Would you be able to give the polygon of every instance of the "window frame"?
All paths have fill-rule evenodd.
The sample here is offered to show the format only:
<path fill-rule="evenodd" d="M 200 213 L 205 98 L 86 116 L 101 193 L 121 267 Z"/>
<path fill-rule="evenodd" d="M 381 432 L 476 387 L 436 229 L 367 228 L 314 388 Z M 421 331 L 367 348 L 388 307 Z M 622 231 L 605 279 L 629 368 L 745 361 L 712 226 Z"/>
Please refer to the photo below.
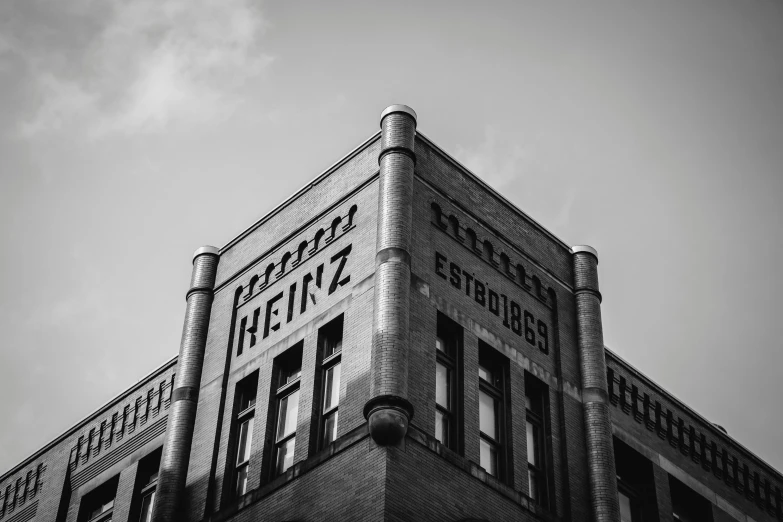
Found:
<path fill-rule="evenodd" d="M 618 503 L 619 501 L 619 495 L 622 495 L 629 499 L 629 504 L 631 512 L 631 522 L 641 522 L 642 518 L 641 514 L 642 510 L 640 495 L 638 491 L 629 484 L 623 481 L 620 475 L 617 476 L 618 492 Z"/>
<path fill-rule="evenodd" d="M 320 372 L 319 395 L 315 405 L 316 409 L 316 451 L 324 448 L 336 440 L 336 432 L 339 421 L 340 392 L 339 388 L 342 381 L 342 368 L 341 363 L 344 338 L 344 316 L 342 314 L 319 329 L 318 336 L 318 357 L 320 361 Z M 326 407 L 328 376 L 330 371 L 339 366 L 340 375 L 337 380 L 337 399 L 330 407 Z M 325 437 L 327 433 L 326 424 L 332 416 L 336 416 L 333 439 L 327 442 Z M 335 348 L 327 355 L 328 342 L 336 339 Z"/>
<path fill-rule="evenodd" d="M 479 341 L 479 353 L 478 378 L 479 400 L 482 392 L 492 399 L 495 415 L 495 427 L 497 438 L 493 438 L 481 430 L 479 421 L 479 439 L 494 448 L 497 469 L 494 475 L 479 462 L 480 466 L 489 474 L 493 476 L 503 483 L 512 484 L 512 469 L 510 463 L 510 444 L 508 400 L 509 366 L 508 359 L 483 341 Z M 483 368 L 491 371 L 494 382 L 490 382 L 480 375 Z"/>
<path fill-rule="evenodd" d="M 235 413 L 232 422 L 232 449 L 229 462 L 231 467 L 230 496 L 233 500 L 239 498 L 248 492 L 247 486 L 250 473 L 250 462 L 252 451 L 252 440 L 255 429 L 255 412 L 258 400 L 258 389 L 259 372 L 255 371 L 237 382 L 235 389 L 234 406 Z M 251 423 L 248 436 L 245 440 L 247 448 L 243 451 L 241 447 L 243 426 L 249 422 Z M 240 480 L 244 475 L 244 491 L 240 492 Z M 237 460 L 243 452 L 247 458 L 241 461 Z"/>
<path fill-rule="evenodd" d="M 277 461 L 279 457 L 281 448 L 293 438 L 295 451 L 296 441 L 298 419 L 294 420 L 296 428 L 289 433 L 278 437 L 279 425 L 282 402 L 291 395 L 298 393 L 295 410 L 298 418 L 301 396 L 300 389 L 301 385 L 302 367 L 303 341 L 299 341 L 274 359 L 273 366 L 273 382 L 271 394 L 271 405 L 269 411 L 267 438 L 269 445 L 268 477 L 271 480 L 285 474 L 292 465 L 278 472 Z"/>
<path fill-rule="evenodd" d="M 277 461 L 279 457 L 281 448 L 292 439 L 294 439 L 294 450 L 296 442 L 295 441 L 297 430 L 295 429 L 288 434 L 284 433 L 280 438 L 278 435 L 282 402 L 293 395 L 297 394 L 297 402 L 295 410 L 298 417 L 298 402 L 301 396 L 298 393 L 300 389 L 301 375 L 288 382 L 280 386 L 275 393 L 276 398 L 275 417 L 273 435 L 272 460 L 271 459 L 272 471 L 272 479 L 285 474 L 290 467 L 278 471 Z"/>
<path fill-rule="evenodd" d="M 462 356 L 464 335 L 462 327 L 442 313 L 438 311 L 435 341 L 435 358 L 436 362 L 435 391 L 435 438 L 444 446 L 462 456 L 464 446 L 462 403 L 463 396 L 462 387 L 463 360 Z M 437 374 L 438 363 L 448 371 L 447 383 L 447 398 L 451 407 L 447 408 L 438 403 L 437 396 L 438 387 Z M 438 439 L 437 426 L 437 417 L 439 413 L 444 416 L 447 423 L 443 441 Z M 444 349 L 437 348 L 440 341 L 443 345 Z"/>
<path fill-rule="evenodd" d="M 87 493 L 83 495 L 80 501 L 79 513 L 77 518 L 79 522 L 100 522 L 112 520 L 117 497 L 117 491 L 119 483 L 119 475 L 116 475 Z M 100 508 L 94 507 L 98 504 L 97 500 L 105 496 L 108 498 L 108 491 L 113 491 L 113 496 L 109 502 L 100 501 Z"/>
<path fill-rule="evenodd" d="M 530 373 L 526 371 L 524 375 L 525 383 L 525 403 L 526 425 L 531 424 L 537 429 L 537 455 L 538 465 L 532 464 L 526 454 L 528 477 L 528 487 L 527 496 L 542 507 L 549 508 L 551 503 L 550 493 L 552 489 L 551 484 L 552 457 L 549 445 L 550 428 L 548 404 L 549 396 L 549 387 L 542 381 Z M 537 495 L 531 495 L 531 487 L 530 482 L 531 470 L 536 477 Z"/>

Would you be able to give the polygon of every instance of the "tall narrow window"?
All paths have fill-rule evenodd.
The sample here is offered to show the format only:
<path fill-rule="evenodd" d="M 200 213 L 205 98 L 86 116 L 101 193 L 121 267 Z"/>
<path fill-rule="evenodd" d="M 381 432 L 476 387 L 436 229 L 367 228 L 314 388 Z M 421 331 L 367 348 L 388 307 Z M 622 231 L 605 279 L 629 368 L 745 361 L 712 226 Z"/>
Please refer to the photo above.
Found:
<path fill-rule="evenodd" d="M 546 444 L 546 436 L 548 428 L 547 415 L 548 389 L 545 384 L 530 373 L 525 372 L 526 416 L 526 436 L 528 471 L 528 496 L 539 504 L 548 506 L 548 464 L 550 460 Z"/>
<path fill-rule="evenodd" d="M 318 447 L 322 448 L 333 442 L 337 435 L 339 398 L 341 370 L 341 358 L 343 335 L 343 317 L 342 315 L 320 329 L 318 342 L 321 352 L 321 377 L 322 381 L 320 415 L 318 423 L 319 429 L 319 440 Z"/>
<path fill-rule="evenodd" d="M 233 485 L 233 495 L 237 498 L 247 493 L 250 468 L 249 464 L 253 433 L 258 381 L 258 372 L 254 372 L 237 383 L 235 395 L 235 415 L 233 431 L 233 461 L 234 466 L 233 473 L 234 478 Z"/>
<path fill-rule="evenodd" d="M 134 491 L 134 497 L 131 504 L 131 512 L 129 520 L 143 522 L 151 522 L 154 505 L 162 448 L 159 448 L 148 455 L 142 458 L 139 462 Z"/>
<path fill-rule="evenodd" d="M 639 522 L 659 519 L 656 498 L 656 490 L 652 462 L 644 456 L 617 438 L 613 438 L 613 442 L 620 509 L 620 522 Z"/>
<path fill-rule="evenodd" d="M 480 465 L 485 469 L 487 473 L 496 477 L 502 481 L 508 482 L 510 471 L 506 463 L 508 457 L 506 421 L 506 389 L 508 366 L 508 360 L 488 345 L 480 341 L 479 350 L 479 417 L 480 439 Z"/>
<path fill-rule="evenodd" d="M 297 423 L 300 389 L 299 390 L 302 362 L 302 343 L 300 342 L 275 359 L 275 366 L 277 377 L 277 388 L 275 393 L 276 409 L 275 425 L 273 433 L 274 441 L 272 458 L 273 476 L 277 476 L 283 473 L 293 465 Z"/>
<path fill-rule="evenodd" d="M 437 330 L 435 342 L 436 362 L 435 389 L 436 400 L 435 423 L 435 438 L 442 444 L 456 452 L 462 455 L 461 410 L 461 404 L 462 394 L 460 388 L 460 380 L 462 360 L 462 344 L 463 334 L 462 329 L 459 325 L 442 314 L 438 312 L 437 323 Z"/>

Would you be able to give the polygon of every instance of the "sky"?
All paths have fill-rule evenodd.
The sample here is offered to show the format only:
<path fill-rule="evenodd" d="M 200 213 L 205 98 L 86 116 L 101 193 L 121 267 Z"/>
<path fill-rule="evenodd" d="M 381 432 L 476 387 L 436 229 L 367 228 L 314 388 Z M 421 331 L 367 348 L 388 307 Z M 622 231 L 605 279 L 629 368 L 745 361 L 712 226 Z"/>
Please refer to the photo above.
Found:
<path fill-rule="evenodd" d="M 0 473 L 12 467 L 178 352 L 193 250 L 205 244 L 221 246 L 378 130 L 380 112 L 391 103 L 406 103 L 418 111 L 418 129 L 568 244 L 592 244 L 598 251 L 605 342 L 611 349 L 778 469 L 783 470 L 780 410 L 783 357 L 783 276 L 783 3 L 769 0 L 572 0 L 493 2 L 270 2 L 247 0 L 6 0 L 0 3 L 0 399 Z"/>

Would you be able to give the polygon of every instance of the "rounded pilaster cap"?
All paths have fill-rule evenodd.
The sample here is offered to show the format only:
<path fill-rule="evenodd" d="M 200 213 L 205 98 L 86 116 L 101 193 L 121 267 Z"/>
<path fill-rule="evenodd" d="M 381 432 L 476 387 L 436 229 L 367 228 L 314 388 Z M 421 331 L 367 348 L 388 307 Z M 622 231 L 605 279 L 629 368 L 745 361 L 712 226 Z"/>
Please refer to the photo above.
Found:
<path fill-rule="evenodd" d="M 385 117 L 390 114 L 395 113 L 405 113 L 411 116 L 416 124 L 417 120 L 417 115 L 415 111 L 411 108 L 406 105 L 399 104 L 395 104 L 388 107 L 381 113 L 380 121 L 382 122 Z"/>
<path fill-rule="evenodd" d="M 199 248 L 194 252 L 193 257 L 193 262 L 199 255 L 212 255 L 219 256 L 219 250 L 217 247 L 206 245 L 208 246 L 203 246 Z"/>
<path fill-rule="evenodd" d="M 598 259 L 598 254 L 596 249 L 590 246 L 586 245 L 577 245 L 571 247 L 571 253 L 574 254 L 581 252 L 589 253 Z"/>

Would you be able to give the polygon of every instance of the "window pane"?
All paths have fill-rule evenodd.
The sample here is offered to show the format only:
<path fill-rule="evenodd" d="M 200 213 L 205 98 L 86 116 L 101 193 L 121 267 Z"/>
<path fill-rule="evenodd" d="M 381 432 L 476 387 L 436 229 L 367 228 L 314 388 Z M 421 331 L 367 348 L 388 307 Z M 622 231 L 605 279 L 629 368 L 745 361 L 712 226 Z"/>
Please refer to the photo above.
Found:
<path fill-rule="evenodd" d="M 280 400 L 277 434 L 278 440 L 294 432 L 296 429 L 298 410 L 299 389 Z"/>
<path fill-rule="evenodd" d="M 277 450 L 276 469 L 276 474 L 278 475 L 283 473 L 292 466 L 293 462 L 295 445 L 295 437 L 293 437 L 280 445 Z"/>
<path fill-rule="evenodd" d="M 631 503 L 630 498 L 626 495 L 620 491 L 619 495 L 620 507 L 621 522 L 632 522 L 632 516 Z"/>
<path fill-rule="evenodd" d="M 152 513 L 154 504 L 155 492 L 154 490 L 143 497 L 142 502 L 141 513 L 139 521 L 142 522 L 151 522 L 152 518 Z"/>
<path fill-rule="evenodd" d="M 496 403 L 494 399 L 483 391 L 480 391 L 479 396 L 479 410 L 480 430 L 486 435 L 497 441 L 496 428 Z"/>
<path fill-rule="evenodd" d="M 325 446 L 333 442 L 336 438 L 338 419 L 338 415 L 339 411 L 335 411 L 324 418 L 324 428 L 322 446 Z"/>
<path fill-rule="evenodd" d="M 446 345 L 445 341 L 441 338 L 440 337 L 436 337 L 436 349 L 442 352 L 446 353 Z"/>
<path fill-rule="evenodd" d="M 252 442 L 252 435 L 254 423 L 254 419 L 252 417 L 241 423 L 239 431 L 237 446 L 237 464 L 248 461 Z"/>
<path fill-rule="evenodd" d="M 325 378 L 324 405 L 324 411 L 328 411 L 339 403 L 339 391 L 340 383 L 341 365 L 337 364 L 327 370 Z"/>
<path fill-rule="evenodd" d="M 332 355 L 341 351 L 342 345 L 342 338 L 328 337 L 324 340 L 324 358 L 328 357 Z"/>
<path fill-rule="evenodd" d="M 112 509 L 114 504 L 114 499 L 100 504 L 96 509 L 91 512 L 89 519 L 93 518 Z"/>
<path fill-rule="evenodd" d="M 449 445 L 448 436 L 448 432 L 449 428 L 448 426 L 449 420 L 447 416 L 442 412 L 436 409 L 435 430 L 435 438 L 441 443 L 445 445 Z"/>
<path fill-rule="evenodd" d="M 449 411 L 451 408 L 449 397 L 449 371 L 445 366 L 438 362 L 436 365 L 436 403 Z"/>
<path fill-rule="evenodd" d="M 535 466 L 539 466 L 538 457 L 539 452 L 538 443 L 539 445 L 538 436 L 538 427 L 528 421 L 527 424 L 527 458 L 529 463 Z"/>
<path fill-rule="evenodd" d="M 301 366 L 283 372 L 282 381 L 281 386 L 292 382 L 297 379 L 301 376 Z"/>
<path fill-rule="evenodd" d="M 256 400 L 256 394 L 254 389 L 252 390 L 242 390 L 240 393 L 239 407 L 239 411 L 243 411 L 248 408 L 254 405 Z"/>
<path fill-rule="evenodd" d="M 249 471 L 249 465 L 245 465 L 237 470 L 237 474 L 236 495 L 238 497 L 243 495 L 247 492 L 247 488 Z"/>
<path fill-rule="evenodd" d="M 150 483 L 154 482 L 158 480 L 159 473 L 159 470 L 155 470 L 155 471 L 151 473 L 149 479 L 145 485 L 152 484 Z"/>
<path fill-rule="evenodd" d="M 485 381 L 491 384 L 494 384 L 492 371 L 486 367 L 480 365 L 479 368 L 479 377 Z"/>
<path fill-rule="evenodd" d="M 531 499 L 535 500 L 539 500 L 538 475 L 535 470 L 528 468 L 528 482 L 529 484 L 528 495 Z"/>
<path fill-rule="evenodd" d="M 497 476 L 497 453 L 495 447 L 481 437 L 480 442 L 480 466 L 485 469 L 487 473 L 493 476 Z"/>

